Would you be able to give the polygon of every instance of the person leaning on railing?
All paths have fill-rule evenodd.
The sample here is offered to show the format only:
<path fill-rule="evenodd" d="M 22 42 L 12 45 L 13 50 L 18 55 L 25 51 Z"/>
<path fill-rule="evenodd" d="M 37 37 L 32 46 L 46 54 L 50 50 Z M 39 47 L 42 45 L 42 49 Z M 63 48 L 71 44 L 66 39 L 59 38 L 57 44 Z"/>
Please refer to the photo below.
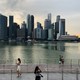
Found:
<path fill-rule="evenodd" d="M 63 56 L 60 55 L 59 62 L 59 64 L 64 64 L 64 60 Z"/>

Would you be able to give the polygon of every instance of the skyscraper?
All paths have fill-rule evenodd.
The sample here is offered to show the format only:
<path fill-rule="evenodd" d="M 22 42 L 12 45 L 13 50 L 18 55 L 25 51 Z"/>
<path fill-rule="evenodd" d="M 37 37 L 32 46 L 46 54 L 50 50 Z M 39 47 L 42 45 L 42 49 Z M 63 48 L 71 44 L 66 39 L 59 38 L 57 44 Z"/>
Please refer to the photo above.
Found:
<path fill-rule="evenodd" d="M 56 22 L 59 22 L 60 18 L 60 15 L 58 15 L 56 19 Z"/>
<path fill-rule="evenodd" d="M 49 29 L 51 27 L 51 23 L 50 20 L 46 19 L 45 18 L 44 27 L 45 29 Z"/>
<path fill-rule="evenodd" d="M 40 40 L 42 39 L 42 33 L 43 29 L 40 22 L 37 22 L 37 28 L 35 30 L 35 39 Z"/>
<path fill-rule="evenodd" d="M 34 39 L 34 17 L 35 16 L 31 15 L 31 38 Z"/>
<path fill-rule="evenodd" d="M 55 40 L 57 37 L 58 32 L 59 34 L 59 27 L 60 15 L 57 15 L 55 25 Z"/>
<path fill-rule="evenodd" d="M 65 35 L 65 19 L 60 19 L 59 22 L 59 32 L 57 36 L 57 40 L 61 35 Z"/>
<path fill-rule="evenodd" d="M 28 33 L 29 38 L 31 35 L 31 21 L 30 14 L 29 13 L 27 17 L 27 21 Z"/>
<path fill-rule="evenodd" d="M 59 31 L 60 35 L 65 35 L 65 19 L 60 19 L 59 24 Z"/>
<path fill-rule="evenodd" d="M 48 16 L 48 21 L 49 19 L 51 23 L 51 13 L 49 13 Z"/>
<path fill-rule="evenodd" d="M 14 34 L 13 33 L 13 27 L 14 29 L 13 24 L 14 21 L 13 16 L 9 16 L 9 39 L 12 39 Z"/>
<path fill-rule="evenodd" d="M 27 23 L 28 31 L 28 35 L 32 40 L 34 36 L 34 16 L 29 14 L 27 17 Z"/>
<path fill-rule="evenodd" d="M 8 37 L 7 32 L 7 17 L 1 14 L 0 15 L 0 40 L 7 40 Z"/>

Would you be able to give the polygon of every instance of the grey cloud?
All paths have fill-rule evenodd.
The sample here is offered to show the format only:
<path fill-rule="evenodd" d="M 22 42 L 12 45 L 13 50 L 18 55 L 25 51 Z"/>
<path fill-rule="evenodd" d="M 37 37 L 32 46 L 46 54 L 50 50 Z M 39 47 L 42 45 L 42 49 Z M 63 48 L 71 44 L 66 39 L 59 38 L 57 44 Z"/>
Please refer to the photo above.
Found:
<path fill-rule="evenodd" d="M 55 15 L 55 18 L 57 14 L 61 14 L 60 15 L 65 17 L 63 18 L 66 18 L 70 16 L 70 18 L 75 16 L 73 15 L 76 15 L 80 13 L 80 0 L 0 0 L 0 12 L 4 13 L 8 15 L 10 13 L 11 14 L 12 13 L 15 17 L 16 14 L 21 16 L 23 20 L 23 18 L 25 18 L 28 13 L 32 14 L 36 16 L 36 15 L 40 17 L 41 16 L 45 17 L 45 19 L 48 13 L 52 13 L 54 17 Z M 79 23 L 77 22 L 77 24 L 79 24 L 79 25 L 75 26 L 78 27 L 80 25 Z M 74 22 L 73 25 L 76 24 L 76 23 L 76 22 L 72 21 Z M 72 18 L 71 20 L 73 20 Z"/>

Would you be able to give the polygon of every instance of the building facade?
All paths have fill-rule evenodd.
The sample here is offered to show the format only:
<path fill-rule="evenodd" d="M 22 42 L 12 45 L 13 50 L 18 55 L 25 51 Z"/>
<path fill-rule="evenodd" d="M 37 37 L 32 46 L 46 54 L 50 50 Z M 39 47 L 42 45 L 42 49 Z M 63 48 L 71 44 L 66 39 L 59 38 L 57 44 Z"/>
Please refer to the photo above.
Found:
<path fill-rule="evenodd" d="M 61 35 L 65 35 L 65 19 L 60 19 L 59 22 L 59 32 L 57 36 L 57 40 Z"/>
<path fill-rule="evenodd" d="M 7 17 L 1 14 L 0 15 L 0 40 L 7 40 L 8 39 L 7 28 Z"/>
<path fill-rule="evenodd" d="M 27 17 L 27 21 L 28 33 L 28 38 L 29 36 L 31 40 L 32 39 L 34 38 L 34 16 L 29 14 Z"/>
<path fill-rule="evenodd" d="M 13 25 L 14 21 L 14 17 L 13 16 L 9 16 L 9 39 L 12 40 L 14 36 L 14 26 Z"/>

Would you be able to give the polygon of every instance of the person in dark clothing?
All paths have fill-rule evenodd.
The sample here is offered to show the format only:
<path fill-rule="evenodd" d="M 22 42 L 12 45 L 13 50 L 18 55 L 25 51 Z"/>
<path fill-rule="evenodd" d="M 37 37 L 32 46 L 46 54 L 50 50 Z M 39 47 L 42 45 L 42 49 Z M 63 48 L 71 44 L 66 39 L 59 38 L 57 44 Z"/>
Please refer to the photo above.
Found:
<path fill-rule="evenodd" d="M 63 65 L 64 63 L 64 59 L 62 55 L 61 60 Z"/>
<path fill-rule="evenodd" d="M 62 62 L 62 56 L 60 54 L 59 60 L 59 64 L 63 63 Z"/>
<path fill-rule="evenodd" d="M 36 66 L 34 72 L 35 76 L 35 80 L 41 80 L 41 77 L 44 77 L 41 75 L 41 71 L 42 72 L 38 66 Z"/>

